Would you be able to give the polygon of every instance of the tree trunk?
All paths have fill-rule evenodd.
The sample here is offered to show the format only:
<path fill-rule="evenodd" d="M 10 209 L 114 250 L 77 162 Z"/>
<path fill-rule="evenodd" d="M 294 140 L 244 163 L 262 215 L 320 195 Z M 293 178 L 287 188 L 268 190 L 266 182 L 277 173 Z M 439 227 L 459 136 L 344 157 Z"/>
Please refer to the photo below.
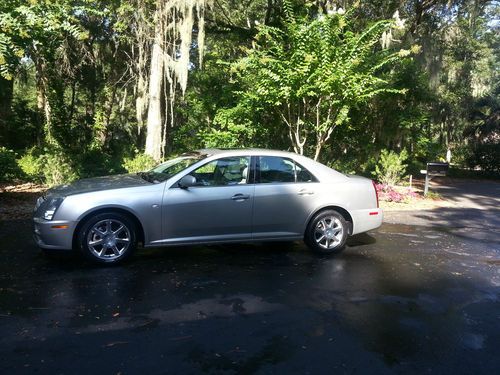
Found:
<path fill-rule="evenodd" d="M 152 50 L 151 65 L 149 81 L 149 100 L 147 120 L 147 128 L 145 153 L 156 160 L 160 160 L 162 155 L 162 126 L 161 101 L 164 66 L 163 47 L 163 38 L 161 24 L 159 17 L 155 17 L 156 21 L 154 44 Z"/>
<path fill-rule="evenodd" d="M 147 85 L 146 79 L 144 78 L 142 73 L 139 73 L 137 84 L 136 99 L 136 118 L 138 125 L 138 133 L 140 133 L 146 121 L 147 99 L 146 85 Z"/>
<path fill-rule="evenodd" d="M 137 80 L 135 90 L 136 99 L 135 100 L 136 118 L 138 126 L 138 134 L 140 135 L 145 124 L 148 107 L 147 88 L 147 63 L 149 51 L 149 39 L 150 29 L 148 25 L 146 13 L 147 11 L 145 1 L 139 0 L 137 2 L 137 10 L 135 22 L 135 28 L 134 26 L 137 48 L 136 46 L 137 53 L 135 66 L 137 73 Z"/>
<path fill-rule="evenodd" d="M 48 97 L 48 79 L 46 75 L 46 69 L 45 62 L 40 58 L 35 61 L 36 73 L 37 102 L 37 107 L 40 117 L 43 113 L 43 120 L 41 119 L 40 123 L 44 125 L 45 140 L 50 144 L 53 140 L 52 134 L 51 119 L 51 108 L 50 103 Z"/>

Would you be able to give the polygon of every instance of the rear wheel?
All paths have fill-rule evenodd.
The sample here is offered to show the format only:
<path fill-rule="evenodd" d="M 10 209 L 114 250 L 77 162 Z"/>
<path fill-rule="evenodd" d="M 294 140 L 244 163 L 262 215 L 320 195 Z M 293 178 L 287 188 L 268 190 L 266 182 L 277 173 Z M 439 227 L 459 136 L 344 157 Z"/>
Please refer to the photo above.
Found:
<path fill-rule="evenodd" d="M 348 235 L 348 223 L 341 214 L 333 210 L 326 210 L 315 215 L 308 225 L 305 235 L 305 241 L 309 248 L 317 252 L 325 254 L 332 254 L 341 252 L 345 246 Z"/>
<path fill-rule="evenodd" d="M 134 251 L 137 244 L 136 229 L 133 221 L 124 215 L 110 212 L 111 213 L 102 213 L 89 219 L 81 228 L 78 234 L 78 241 L 79 247 L 85 257 L 94 262 L 102 264 L 116 264 L 121 262 L 128 258 Z"/>

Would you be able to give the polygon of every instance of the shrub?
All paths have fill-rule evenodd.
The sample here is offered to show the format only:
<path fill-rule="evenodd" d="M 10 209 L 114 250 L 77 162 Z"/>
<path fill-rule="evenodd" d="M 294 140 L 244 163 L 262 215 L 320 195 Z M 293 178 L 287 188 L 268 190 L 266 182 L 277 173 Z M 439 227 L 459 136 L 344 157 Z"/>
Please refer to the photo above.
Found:
<path fill-rule="evenodd" d="M 452 150 L 452 154 L 451 163 L 456 166 L 459 166 L 464 168 L 468 168 L 469 166 L 469 160 L 471 159 L 472 155 L 472 148 L 470 144 L 463 143 L 454 147 Z"/>
<path fill-rule="evenodd" d="M 134 173 L 148 170 L 152 168 L 158 164 L 151 156 L 141 153 L 137 153 L 134 158 L 124 158 L 122 166 L 130 173 Z"/>
<path fill-rule="evenodd" d="M 43 174 L 43 179 L 46 185 L 51 186 L 67 183 L 71 182 L 79 178 L 79 177 L 72 162 L 66 154 L 59 150 L 52 150 L 40 156 L 39 161 L 41 163 Z"/>
<path fill-rule="evenodd" d="M 427 199 L 437 200 L 441 200 L 442 198 L 442 197 L 439 193 L 431 191 L 428 191 L 427 195 L 426 196 Z"/>
<path fill-rule="evenodd" d="M 85 178 L 99 176 L 122 173 L 126 171 L 122 164 L 121 156 L 113 156 L 98 150 L 89 150 L 78 157 L 78 169 L 80 178 Z"/>
<path fill-rule="evenodd" d="M 43 178 L 43 170 L 40 156 L 37 152 L 35 148 L 30 148 L 21 158 L 17 160 L 17 163 L 24 175 L 24 176 L 28 181 L 41 182 Z"/>
<path fill-rule="evenodd" d="M 381 153 L 379 160 L 375 168 L 374 174 L 380 183 L 388 185 L 393 186 L 397 184 L 404 176 L 407 165 L 403 162 L 409 157 L 405 149 L 400 154 L 390 151 L 384 149 Z"/>
<path fill-rule="evenodd" d="M 15 152 L 4 147 L 0 147 L 0 181 L 11 181 L 22 176 L 22 172 L 18 165 L 16 161 L 16 154 Z"/>
<path fill-rule="evenodd" d="M 415 192 L 409 189 L 395 190 L 392 186 L 385 184 L 376 184 L 376 188 L 378 193 L 379 199 L 382 201 L 401 203 L 402 202 L 407 202 L 412 199 L 419 198 L 419 195 Z"/>
<path fill-rule="evenodd" d="M 362 155 L 351 153 L 347 153 L 349 154 L 342 155 L 334 161 L 326 161 L 326 165 L 342 173 L 349 174 L 356 174 L 368 177 L 370 177 L 371 171 L 374 171 L 375 159 L 366 155 Z"/>
<path fill-rule="evenodd" d="M 468 157 L 467 161 L 470 167 L 473 168 L 479 167 L 482 170 L 490 172 L 500 172 L 500 144 L 496 143 L 485 143 L 476 145 L 472 149 L 472 153 Z"/>
<path fill-rule="evenodd" d="M 48 186 L 53 186 L 71 182 L 79 178 L 75 162 L 61 150 L 57 149 L 46 149 L 42 151 L 32 148 L 25 153 L 17 162 L 18 165 L 23 174 L 23 177 L 29 181 L 40 182 Z"/>

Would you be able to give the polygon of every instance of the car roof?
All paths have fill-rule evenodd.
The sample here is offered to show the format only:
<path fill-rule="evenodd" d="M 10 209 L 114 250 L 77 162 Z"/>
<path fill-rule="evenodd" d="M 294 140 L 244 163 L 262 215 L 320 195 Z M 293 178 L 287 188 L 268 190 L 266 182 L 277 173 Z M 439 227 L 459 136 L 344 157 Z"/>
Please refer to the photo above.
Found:
<path fill-rule="evenodd" d="M 286 151 L 268 149 L 256 148 L 244 148 L 240 149 L 234 148 L 226 148 L 228 149 L 220 148 L 209 148 L 205 149 L 200 149 L 195 151 L 209 156 L 216 155 L 232 155 L 236 154 L 243 155 L 253 155 L 257 154 L 262 155 L 275 155 L 292 157 L 293 156 L 298 156 L 298 154 L 292 152 Z"/>

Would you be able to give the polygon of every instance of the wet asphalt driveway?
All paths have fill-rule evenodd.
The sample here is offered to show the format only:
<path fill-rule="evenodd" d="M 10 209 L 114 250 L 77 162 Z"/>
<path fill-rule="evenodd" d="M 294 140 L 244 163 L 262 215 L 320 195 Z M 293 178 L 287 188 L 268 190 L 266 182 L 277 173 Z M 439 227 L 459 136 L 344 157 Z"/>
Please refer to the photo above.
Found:
<path fill-rule="evenodd" d="M 255 373 L 295 374 L 378 373 L 498 373 L 500 362 L 500 241 L 494 230 L 479 238 L 464 236 L 462 230 L 454 231 L 418 226 L 385 224 L 377 231 L 352 238 L 342 255 L 335 257 L 319 257 L 307 251 L 302 244 L 234 245 L 143 250 L 125 265 L 117 268 L 96 268 L 75 257 L 55 261 L 38 252 L 30 238 L 31 222 L 22 220 L 11 223 L 0 223 L 0 373 L 130 374 Z"/>

